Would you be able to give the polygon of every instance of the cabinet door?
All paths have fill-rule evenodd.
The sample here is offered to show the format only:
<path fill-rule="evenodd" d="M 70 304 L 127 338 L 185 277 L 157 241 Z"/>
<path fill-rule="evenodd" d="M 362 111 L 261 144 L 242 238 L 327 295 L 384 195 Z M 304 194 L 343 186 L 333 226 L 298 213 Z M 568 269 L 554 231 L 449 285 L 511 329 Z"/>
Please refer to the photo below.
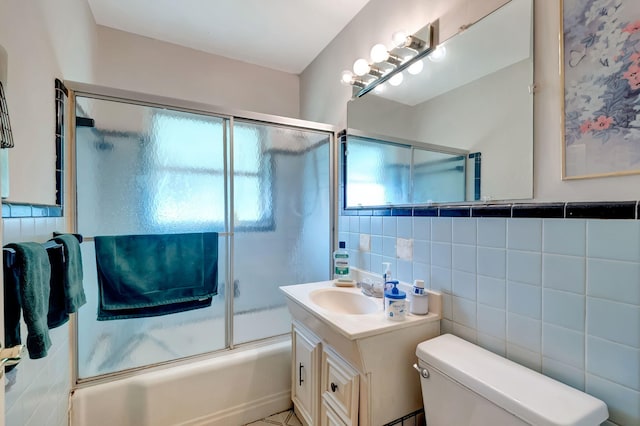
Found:
<path fill-rule="evenodd" d="M 323 401 L 323 406 L 326 402 L 335 412 L 340 417 L 344 424 L 354 426 L 358 425 L 359 395 L 359 376 L 356 370 L 354 369 L 329 348 L 325 348 L 322 354 L 322 374 L 321 393 Z"/>
<path fill-rule="evenodd" d="M 313 343 L 313 339 L 308 338 L 298 329 L 294 327 L 292 336 L 293 342 L 292 387 L 292 400 L 295 406 L 297 414 L 299 414 L 304 422 L 309 425 L 315 425 L 318 413 L 318 388 L 319 358 L 320 344 Z"/>

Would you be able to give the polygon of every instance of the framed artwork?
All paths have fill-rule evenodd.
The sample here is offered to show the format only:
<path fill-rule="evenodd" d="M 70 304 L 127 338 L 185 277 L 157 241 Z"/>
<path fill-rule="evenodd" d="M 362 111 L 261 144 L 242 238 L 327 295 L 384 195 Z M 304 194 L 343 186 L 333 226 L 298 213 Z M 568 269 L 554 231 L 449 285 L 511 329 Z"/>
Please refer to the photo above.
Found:
<path fill-rule="evenodd" d="M 562 72 L 564 83 L 563 112 L 563 179 L 575 179 L 640 173 L 640 0 L 562 0 L 561 5 L 561 21 L 562 40 L 561 44 Z"/>

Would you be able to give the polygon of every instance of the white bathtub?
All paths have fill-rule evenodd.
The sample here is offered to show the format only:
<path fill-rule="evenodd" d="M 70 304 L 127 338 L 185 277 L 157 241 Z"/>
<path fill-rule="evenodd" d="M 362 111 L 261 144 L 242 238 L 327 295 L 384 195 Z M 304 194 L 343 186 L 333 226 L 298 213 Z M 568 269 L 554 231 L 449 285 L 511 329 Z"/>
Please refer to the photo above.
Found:
<path fill-rule="evenodd" d="M 290 395 L 291 383 L 291 344 L 289 339 L 281 339 L 272 343 L 250 348 L 236 349 L 210 359 L 141 374 L 107 383 L 89 386 L 76 390 L 71 396 L 71 426 L 120 426 L 209 425 L 222 426 L 243 425 L 277 412 L 287 410 L 291 405 Z"/>

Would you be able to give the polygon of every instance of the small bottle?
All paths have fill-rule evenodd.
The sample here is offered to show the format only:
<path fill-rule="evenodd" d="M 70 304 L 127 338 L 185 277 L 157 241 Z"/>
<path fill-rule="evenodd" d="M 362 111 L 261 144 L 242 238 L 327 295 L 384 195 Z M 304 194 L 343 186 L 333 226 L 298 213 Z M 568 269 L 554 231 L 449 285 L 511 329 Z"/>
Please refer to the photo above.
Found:
<path fill-rule="evenodd" d="M 382 262 L 384 270 L 383 274 L 384 290 L 385 291 L 387 291 L 392 286 L 388 283 L 393 280 L 392 279 L 392 275 L 390 267 L 390 262 Z"/>
<path fill-rule="evenodd" d="M 385 315 L 387 319 L 395 321 L 401 321 L 406 318 L 407 306 L 406 293 L 398 289 L 397 286 L 399 282 L 394 280 L 389 282 L 393 287 L 389 290 L 385 292 Z"/>
<path fill-rule="evenodd" d="M 424 280 L 414 280 L 414 283 L 410 297 L 410 313 L 420 315 L 424 315 L 428 314 L 428 296 L 424 289 Z"/>
<path fill-rule="evenodd" d="M 340 241 L 338 250 L 334 251 L 333 255 L 334 269 L 334 278 L 337 282 L 348 283 L 353 283 L 350 276 L 349 255 L 346 249 L 346 245 L 344 241 Z"/>

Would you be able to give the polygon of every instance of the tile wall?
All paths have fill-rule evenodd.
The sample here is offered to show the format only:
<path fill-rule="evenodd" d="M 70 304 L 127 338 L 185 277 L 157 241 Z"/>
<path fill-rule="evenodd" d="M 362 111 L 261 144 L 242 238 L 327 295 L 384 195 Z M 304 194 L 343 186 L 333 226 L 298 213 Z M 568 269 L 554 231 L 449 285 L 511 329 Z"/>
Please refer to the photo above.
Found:
<path fill-rule="evenodd" d="M 5 387 L 5 420 L 7 426 L 68 426 L 68 402 L 71 386 L 69 332 L 68 323 L 50 331 L 52 344 L 47 357 L 35 360 L 29 359 L 26 354 L 18 367 L 6 374 Z M 3 219 L 3 244 L 14 242 L 29 241 L 44 242 L 51 238 L 53 231 L 63 231 L 65 227 L 65 218 L 47 217 Z M 26 342 L 27 331 L 23 322 L 21 333 L 23 343 Z"/>
<path fill-rule="evenodd" d="M 444 305 L 443 333 L 450 332 L 508 358 L 604 400 L 609 408 L 611 425 L 640 425 L 640 220 L 412 217 L 380 216 L 340 216 L 339 239 L 347 243 L 353 265 L 374 272 L 382 273 L 382 262 L 390 262 L 396 278 L 410 283 L 414 279 L 424 279 L 428 286 L 443 293 Z M 410 258 L 398 259 L 398 246 L 409 246 Z"/>

